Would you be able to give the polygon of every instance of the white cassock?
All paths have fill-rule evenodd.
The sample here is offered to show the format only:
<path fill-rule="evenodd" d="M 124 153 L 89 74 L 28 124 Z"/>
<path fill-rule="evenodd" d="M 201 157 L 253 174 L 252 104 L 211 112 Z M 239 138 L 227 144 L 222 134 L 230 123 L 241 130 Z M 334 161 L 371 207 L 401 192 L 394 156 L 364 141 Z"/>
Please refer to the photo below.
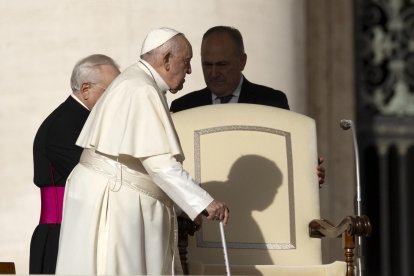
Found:
<path fill-rule="evenodd" d="M 76 143 L 84 149 L 80 161 L 67 180 L 56 274 L 174 274 L 174 262 L 179 265 L 179 255 L 175 253 L 177 234 L 176 220 L 174 208 L 174 202 L 193 219 L 213 201 L 210 195 L 198 186 L 182 168 L 181 164 L 176 161 L 182 159 L 182 151 L 170 115 L 164 93 L 169 88 L 155 70 L 146 61 L 140 61 L 119 75 L 99 100 L 92 111 Z"/>

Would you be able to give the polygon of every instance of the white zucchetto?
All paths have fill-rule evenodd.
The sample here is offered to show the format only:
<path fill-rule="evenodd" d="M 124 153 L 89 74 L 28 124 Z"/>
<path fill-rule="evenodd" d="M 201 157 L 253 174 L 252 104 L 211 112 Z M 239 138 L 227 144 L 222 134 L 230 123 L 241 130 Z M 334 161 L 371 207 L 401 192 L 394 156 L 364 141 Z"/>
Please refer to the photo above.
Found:
<path fill-rule="evenodd" d="M 161 28 L 155 29 L 148 33 L 142 45 L 141 54 L 142 55 L 160 46 L 166 42 L 174 36 L 178 34 L 180 34 L 180 32 L 170 28 L 163 27 Z"/>

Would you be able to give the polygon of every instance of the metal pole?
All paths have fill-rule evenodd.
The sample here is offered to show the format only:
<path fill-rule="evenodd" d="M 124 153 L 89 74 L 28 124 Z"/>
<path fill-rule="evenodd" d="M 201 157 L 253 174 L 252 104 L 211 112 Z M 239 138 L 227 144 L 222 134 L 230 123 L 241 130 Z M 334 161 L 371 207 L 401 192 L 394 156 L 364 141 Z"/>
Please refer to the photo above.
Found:
<path fill-rule="evenodd" d="M 357 216 L 361 216 L 362 203 L 361 192 L 360 175 L 359 158 L 358 145 L 356 131 L 355 127 L 352 120 L 341 120 L 340 125 L 342 129 L 346 130 L 351 129 L 353 139 L 354 153 L 355 157 L 356 175 L 356 202 L 355 211 Z M 363 276 L 363 262 L 362 257 L 363 259 L 362 248 L 362 237 L 358 236 L 356 239 L 357 243 L 356 247 L 357 249 L 356 259 L 357 269 L 357 276 Z"/>

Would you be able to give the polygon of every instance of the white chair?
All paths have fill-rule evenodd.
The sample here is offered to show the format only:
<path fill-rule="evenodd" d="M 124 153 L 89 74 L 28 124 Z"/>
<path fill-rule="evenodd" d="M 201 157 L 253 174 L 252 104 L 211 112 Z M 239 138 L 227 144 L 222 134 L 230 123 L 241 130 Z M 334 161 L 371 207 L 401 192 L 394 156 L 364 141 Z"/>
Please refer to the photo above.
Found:
<path fill-rule="evenodd" d="M 183 165 L 208 192 L 218 199 L 226 202 L 230 209 L 230 222 L 225 228 L 228 252 L 232 273 L 240 274 L 287 275 L 345 275 L 347 267 L 345 262 L 322 265 L 320 240 L 310 237 L 309 225 L 312 220 L 317 229 L 312 232 L 316 238 L 336 231 L 324 231 L 319 219 L 319 190 L 316 172 L 317 163 L 316 130 L 314 120 L 306 116 L 285 110 L 266 106 L 247 104 L 207 105 L 173 114 L 173 118 L 186 158 Z M 224 274 L 225 270 L 218 223 L 205 220 L 202 227 L 188 243 L 188 273 L 193 274 Z M 186 258 L 185 251 L 181 258 L 186 262 Z M 336 229 L 327 222 L 324 224 Z"/>

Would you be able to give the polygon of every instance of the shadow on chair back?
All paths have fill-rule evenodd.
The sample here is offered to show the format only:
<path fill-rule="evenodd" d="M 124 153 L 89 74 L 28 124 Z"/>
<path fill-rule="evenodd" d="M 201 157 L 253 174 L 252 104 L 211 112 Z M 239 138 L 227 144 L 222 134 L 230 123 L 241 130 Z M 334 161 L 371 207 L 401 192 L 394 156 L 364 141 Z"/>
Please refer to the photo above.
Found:
<path fill-rule="evenodd" d="M 16 274 L 15 265 L 13 262 L 0 262 L 0 274 Z"/>

